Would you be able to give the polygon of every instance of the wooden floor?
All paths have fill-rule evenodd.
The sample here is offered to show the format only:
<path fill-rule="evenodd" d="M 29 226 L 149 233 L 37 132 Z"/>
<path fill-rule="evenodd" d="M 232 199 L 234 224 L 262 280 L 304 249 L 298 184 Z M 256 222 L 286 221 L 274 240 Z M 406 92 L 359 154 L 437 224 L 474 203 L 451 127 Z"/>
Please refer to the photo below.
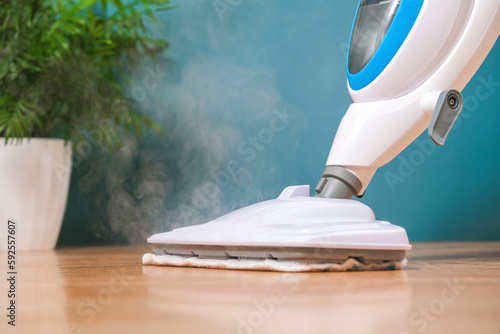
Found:
<path fill-rule="evenodd" d="M 141 266 L 141 255 L 149 250 L 149 246 L 82 248 L 68 248 L 55 251 L 33 253 L 23 252 L 18 255 L 16 327 L 7 326 L 7 280 L 3 278 L 0 287 L 1 315 L 0 333 L 176 333 L 393 333 L 500 333 L 500 243 L 417 243 L 409 254 L 409 264 L 404 271 L 296 274 Z M 4 272 L 2 277 L 7 277 L 6 252 L 0 252 L 0 258 Z"/>

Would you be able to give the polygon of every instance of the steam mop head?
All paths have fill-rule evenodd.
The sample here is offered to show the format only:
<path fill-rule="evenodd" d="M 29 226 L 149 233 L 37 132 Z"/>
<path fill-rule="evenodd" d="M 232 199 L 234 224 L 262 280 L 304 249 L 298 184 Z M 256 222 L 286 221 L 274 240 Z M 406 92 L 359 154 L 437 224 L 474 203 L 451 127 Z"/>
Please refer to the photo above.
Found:
<path fill-rule="evenodd" d="M 309 186 L 293 186 L 285 189 L 278 198 L 250 205 L 204 224 L 180 228 L 166 233 L 155 234 L 148 239 L 157 255 L 145 253 L 142 264 L 227 269 L 285 271 L 294 272 L 307 271 L 349 271 L 402 269 L 406 263 L 406 251 L 411 249 L 404 229 L 386 222 L 376 220 L 371 209 L 356 200 L 330 199 L 309 196 Z"/>

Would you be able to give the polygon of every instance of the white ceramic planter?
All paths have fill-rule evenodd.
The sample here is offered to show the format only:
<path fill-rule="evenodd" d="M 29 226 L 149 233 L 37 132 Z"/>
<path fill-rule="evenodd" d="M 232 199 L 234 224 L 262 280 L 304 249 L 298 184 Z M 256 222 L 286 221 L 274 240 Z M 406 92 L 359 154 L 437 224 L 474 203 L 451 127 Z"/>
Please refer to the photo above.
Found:
<path fill-rule="evenodd" d="M 7 250 L 7 228 L 8 220 L 13 220 L 16 225 L 16 245 L 18 250 L 45 250 L 54 248 L 57 241 L 66 207 L 71 171 L 71 143 L 64 144 L 64 140 L 37 138 L 4 144 L 4 139 L 0 137 L 0 250 Z"/>

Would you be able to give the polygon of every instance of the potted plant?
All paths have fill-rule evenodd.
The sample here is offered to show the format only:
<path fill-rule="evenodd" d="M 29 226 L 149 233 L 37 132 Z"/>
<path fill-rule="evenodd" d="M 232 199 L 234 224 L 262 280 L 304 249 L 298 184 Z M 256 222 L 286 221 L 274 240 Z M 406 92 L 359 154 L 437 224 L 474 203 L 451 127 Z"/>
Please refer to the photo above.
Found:
<path fill-rule="evenodd" d="M 105 145 L 109 151 L 119 147 L 123 136 L 139 136 L 150 127 L 160 133 L 162 129 L 157 122 L 134 109 L 132 100 L 127 96 L 124 86 L 128 77 L 124 74 L 131 70 L 141 56 L 153 57 L 162 53 L 168 46 L 166 41 L 149 36 L 144 18 L 156 19 L 158 10 L 170 10 L 169 0 L 11 0 L 0 3 L 0 137 L 4 138 L 0 146 L 0 226 L 7 226 L 7 220 L 15 221 L 17 227 L 18 245 L 22 249 L 49 249 L 55 247 L 66 205 L 72 161 L 77 162 L 79 153 L 90 145 Z M 7 238 L 2 238 L 0 245 L 3 250 Z M 0 232 L 5 237 L 6 230 Z"/>

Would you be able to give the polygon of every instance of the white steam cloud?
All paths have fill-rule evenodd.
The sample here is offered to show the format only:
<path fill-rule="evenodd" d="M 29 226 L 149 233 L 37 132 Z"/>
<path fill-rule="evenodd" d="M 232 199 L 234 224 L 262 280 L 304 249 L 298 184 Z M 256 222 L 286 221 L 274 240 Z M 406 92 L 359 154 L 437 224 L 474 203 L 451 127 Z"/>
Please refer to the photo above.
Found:
<path fill-rule="evenodd" d="M 299 135 L 290 136 L 298 128 L 293 125 L 300 112 L 284 102 L 277 88 L 275 74 L 272 69 L 259 67 L 251 61 L 234 62 L 234 59 L 214 56 L 214 52 L 231 44 L 245 46 L 237 32 L 229 31 L 209 2 L 200 6 L 198 1 L 183 1 L 178 8 L 168 13 L 164 21 L 151 26 L 155 34 L 166 34 L 172 48 L 167 52 L 170 62 L 143 63 L 140 72 L 135 74 L 135 85 L 129 88 L 142 110 L 160 121 L 166 133 L 162 138 L 152 134 L 140 140 L 127 140 L 118 154 L 111 156 L 95 151 L 80 168 L 80 189 L 92 221 L 92 229 L 98 236 L 114 239 L 119 238 L 130 243 L 144 242 L 149 235 L 177 227 L 205 222 L 229 211 L 275 194 L 262 187 L 262 182 L 271 181 L 282 172 L 277 166 L 271 147 L 275 138 L 288 136 L 299 140 Z"/>

